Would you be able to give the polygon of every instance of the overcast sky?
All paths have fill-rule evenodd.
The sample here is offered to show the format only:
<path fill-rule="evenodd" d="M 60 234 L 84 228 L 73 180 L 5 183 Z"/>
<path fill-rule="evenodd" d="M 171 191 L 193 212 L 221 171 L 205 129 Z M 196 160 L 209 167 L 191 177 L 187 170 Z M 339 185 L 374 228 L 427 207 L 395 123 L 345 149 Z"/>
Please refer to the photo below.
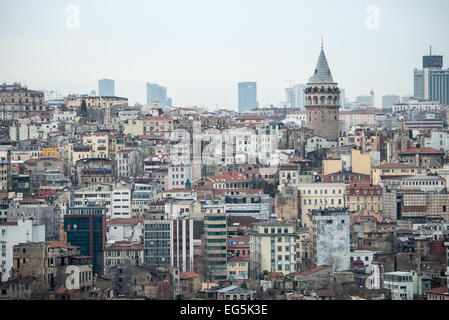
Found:
<path fill-rule="evenodd" d="M 258 85 L 258 99 L 261 105 L 276 104 L 285 99 L 284 88 L 290 84 L 287 80 L 305 83 L 312 75 L 319 55 L 321 34 L 324 36 L 325 51 L 335 81 L 346 90 L 346 96 L 352 99 L 359 95 L 368 95 L 371 89 L 375 90 L 377 106 L 381 101 L 381 96 L 387 94 L 413 94 L 413 69 L 421 67 L 423 55 L 427 54 L 432 44 L 434 54 L 445 55 L 445 69 L 449 59 L 449 0 L 323 0 L 319 1 L 285 0 L 165 0 L 161 1 L 145 0 L 0 0 L 0 83 L 19 81 L 34 89 L 55 89 L 62 93 L 89 93 L 97 88 L 97 79 L 108 78 L 115 79 L 116 95 L 128 97 L 131 103 L 146 103 L 146 82 L 156 83 L 167 87 L 169 96 L 177 106 L 203 105 L 213 110 L 218 106 L 237 110 L 237 82 L 256 81 Z M 73 14 L 65 12 L 70 4 L 80 9 L 78 30 Z M 379 20 L 375 18 L 376 12 L 368 6 L 378 6 Z"/>

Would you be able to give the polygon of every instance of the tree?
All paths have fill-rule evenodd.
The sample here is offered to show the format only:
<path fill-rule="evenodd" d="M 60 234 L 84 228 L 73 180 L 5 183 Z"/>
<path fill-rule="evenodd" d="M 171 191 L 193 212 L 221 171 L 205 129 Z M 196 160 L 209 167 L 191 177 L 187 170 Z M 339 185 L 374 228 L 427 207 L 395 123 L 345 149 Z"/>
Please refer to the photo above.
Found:
<path fill-rule="evenodd" d="M 138 150 L 134 150 L 130 155 L 128 166 L 129 171 L 128 172 L 130 176 L 135 178 L 138 177 L 142 177 L 144 174 L 144 161 L 146 157 L 142 152 Z"/>

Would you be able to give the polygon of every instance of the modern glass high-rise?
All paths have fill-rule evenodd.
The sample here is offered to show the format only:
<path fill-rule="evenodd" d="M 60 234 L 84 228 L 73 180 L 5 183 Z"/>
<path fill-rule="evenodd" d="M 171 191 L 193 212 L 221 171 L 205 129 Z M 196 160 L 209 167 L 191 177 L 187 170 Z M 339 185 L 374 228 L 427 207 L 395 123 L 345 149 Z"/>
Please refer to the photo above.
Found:
<path fill-rule="evenodd" d="M 113 80 L 107 79 L 103 79 L 98 81 L 98 88 L 99 96 L 115 96 L 115 81 Z"/>
<path fill-rule="evenodd" d="M 345 89 L 341 89 L 340 87 L 340 108 L 342 109 L 346 109 L 346 102 L 345 93 Z"/>
<path fill-rule="evenodd" d="M 150 105 L 151 102 L 157 101 L 159 102 L 161 106 L 167 106 L 167 88 L 161 86 L 157 84 L 147 83 L 147 105 Z"/>
<path fill-rule="evenodd" d="M 64 230 L 67 234 L 67 242 L 72 245 L 80 247 L 81 255 L 93 257 L 93 274 L 103 275 L 104 265 L 104 259 L 103 255 L 106 239 L 106 222 L 105 207 L 89 206 L 86 207 L 69 207 L 67 213 L 64 217 Z"/>
<path fill-rule="evenodd" d="M 290 106 L 292 108 L 298 108 L 303 109 L 305 105 L 305 92 L 306 86 L 302 84 L 297 84 L 290 88 L 286 88 L 286 101 Z"/>
<path fill-rule="evenodd" d="M 394 104 L 396 102 L 400 102 L 401 99 L 400 96 L 394 95 L 387 95 L 382 97 L 382 107 L 385 108 L 391 108 Z"/>
<path fill-rule="evenodd" d="M 258 108 L 259 105 L 257 99 L 257 82 L 243 82 L 238 84 L 238 109 L 239 113 L 243 113 L 249 111 L 253 109 Z"/>
<path fill-rule="evenodd" d="M 417 98 L 433 101 L 437 101 L 442 105 L 449 105 L 449 69 L 443 69 L 443 56 L 433 56 L 430 52 L 430 56 L 423 56 L 423 70 L 414 69 L 414 97 Z"/>

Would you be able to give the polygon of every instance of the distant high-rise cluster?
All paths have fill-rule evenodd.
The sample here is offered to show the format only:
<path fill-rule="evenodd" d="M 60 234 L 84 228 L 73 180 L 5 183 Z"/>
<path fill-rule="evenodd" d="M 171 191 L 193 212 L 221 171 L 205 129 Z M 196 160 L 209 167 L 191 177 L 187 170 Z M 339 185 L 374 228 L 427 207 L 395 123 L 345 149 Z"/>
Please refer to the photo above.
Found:
<path fill-rule="evenodd" d="M 303 109 L 305 106 L 305 92 L 306 86 L 302 84 L 297 84 L 289 88 L 285 88 L 286 94 L 286 103 L 292 108 L 296 108 Z"/>
<path fill-rule="evenodd" d="M 156 103 L 156 102 L 162 107 L 170 107 L 172 106 L 172 102 L 171 98 L 167 98 L 167 88 L 159 85 L 151 83 L 147 83 L 147 105 L 149 105 L 152 103 Z"/>
<path fill-rule="evenodd" d="M 115 96 L 115 81 L 113 80 L 107 79 L 103 79 L 98 81 L 98 92 L 99 96 Z"/>
<path fill-rule="evenodd" d="M 437 101 L 443 105 L 449 106 L 449 69 L 443 69 L 443 56 L 438 56 L 432 55 L 432 51 L 430 51 L 430 56 L 423 56 L 423 70 L 414 69 L 414 94 L 415 98 Z"/>
<path fill-rule="evenodd" d="M 382 97 L 382 107 L 385 108 L 391 108 L 394 104 L 396 102 L 400 102 L 401 100 L 400 96 L 394 95 L 387 95 Z"/>
<path fill-rule="evenodd" d="M 250 111 L 254 109 L 259 107 L 259 104 L 257 100 L 257 82 L 243 82 L 238 84 L 238 109 L 239 113 L 243 113 L 247 111 Z"/>
<path fill-rule="evenodd" d="M 265 104 L 259 108 L 257 82 L 238 83 L 239 112 L 181 105 L 174 108 L 164 86 L 147 82 L 147 105 L 129 105 L 128 98 L 115 95 L 114 80 L 102 79 L 98 84 L 99 95 L 75 94 L 64 96 L 54 91 L 34 91 L 17 83 L 0 85 L 0 284 L 0 300 L 228 300 L 443 300 L 449 297 L 446 276 L 449 252 L 449 108 L 441 104 L 447 90 L 441 56 L 424 56 L 422 76 L 416 70 L 416 89 L 429 99 L 391 95 L 382 96 L 382 108 L 375 109 L 375 88 L 358 97 L 353 105 L 345 100 L 345 93 L 334 80 L 322 44 L 315 70 L 306 84 L 290 84 L 280 105 Z"/>

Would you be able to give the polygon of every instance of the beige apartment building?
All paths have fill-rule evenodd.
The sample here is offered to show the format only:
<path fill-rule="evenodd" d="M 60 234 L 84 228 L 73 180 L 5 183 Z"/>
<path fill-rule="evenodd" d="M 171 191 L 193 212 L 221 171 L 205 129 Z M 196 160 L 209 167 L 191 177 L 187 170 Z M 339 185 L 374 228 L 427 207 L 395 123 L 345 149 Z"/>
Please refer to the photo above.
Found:
<path fill-rule="evenodd" d="M 144 134 L 144 122 L 143 120 L 135 119 L 128 119 L 123 125 L 123 133 L 126 135 L 136 136 L 134 137 L 140 136 Z"/>
<path fill-rule="evenodd" d="M 107 133 L 101 132 L 97 132 L 87 136 L 83 136 L 83 145 L 88 146 L 86 145 L 91 146 L 91 157 L 94 158 L 104 158 L 109 159 L 109 134 Z"/>
<path fill-rule="evenodd" d="M 65 102 L 67 109 L 80 109 L 84 99 L 87 108 L 103 109 L 102 110 L 116 106 L 128 106 L 128 99 L 120 97 L 110 97 L 88 96 L 68 96 L 65 100 Z"/>
<path fill-rule="evenodd" d="M 373 184 L 376 185 L 384 179 L 402 177 L 409 176 L 413 176 L 419 173 L 418 167 L 410 164 L 402 163 L 384 163 L 372 169 L 372 176 Z"/>
<path fill-rule="evenodd" d="M 301 225 L 310 227 L 309 213 L 313 210 L 328 208 L 341 208 L 345 207 L 345 197 L 346 185 L 342 183 L 311 183 L 307 184 L 303 184 L 291 185 L 299 190 L 300 198 L 300 205 Z"/>
<path fill-rule="evenodd" d="M 143 125 L 143 134 L 159 137 L 163 139 L 169 140 L 172 133 L 174 129 L 174 124 L 175 120 L 171 117 L 167 116 L 154 116 L 150 117 L 142 117 Z"/>
<path fill-rule="evenodd" d="M 291 273 L 296 272 L 297 268 L 296 253 L 296 225 L 292 223 L 277 221 L 270 221 L 268 222 L 262 222 L 254 224 L 250 234 L 250 279 L 257 279 L 264 271 L 273 272 L 281 272 L 285 275 Z"/>
<path fill-rule="evenodd" d="M 25 87 L 17 83 L 9 85 L 6 84 L 0 85 L 0 119 L 5 120 L 14 120 L 22 118 L 30 113 L 39 114 L 48 112 L 44 97 L 44 93 L 39 91 L 29 90 Z"/>

